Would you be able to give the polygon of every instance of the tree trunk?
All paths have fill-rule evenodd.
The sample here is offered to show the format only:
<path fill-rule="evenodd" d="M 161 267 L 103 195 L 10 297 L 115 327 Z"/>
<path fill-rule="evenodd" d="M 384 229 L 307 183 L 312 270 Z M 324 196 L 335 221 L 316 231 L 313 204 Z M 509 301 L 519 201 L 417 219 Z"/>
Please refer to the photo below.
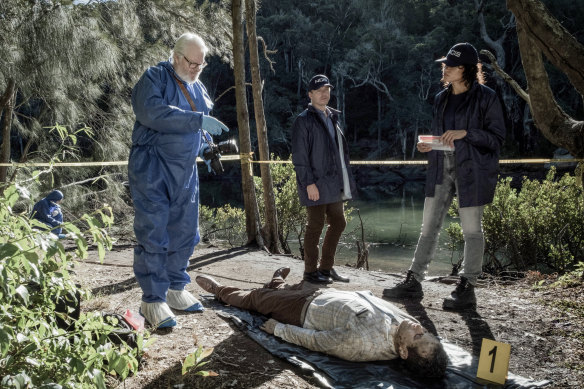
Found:
<path fill-rule="evenodd" d="M 502 68 L 506 69 L 506 57 L 505 50 L 503 44 L 507 38 L 508 29 L 506 28 L 503 33 L 501 37 L 496 40 L 492 39 L 488 33 L 486 28 L 486 24 L 484 18 L 483 5 L 484 5 L 482 0 L 474 0 L 477 13 L 477 17 L 479 22 L 480 29 L 480 33 L 481 37 L 486 44 L 494 51 L 498 62 Z M 506 26 L 510 27 L 514 25 L 513 20 L 510 20 L 509 24 Z"/>
<path fill-rule="evenodd" d="M 509 12 L 510 17 L 508 22 L 504 27 L 503 33 L 496 39 L 491 38 L 488 32 L 484 16 L 484 0 L 474 0 L 480 29 L 480 35 L 483 40 L 494 53 L 496 57 L 490 61 L 496 61 L 502 69 L 507 69 L 507 59 L 504 44 L 507 40 L 509 31 L 516 27 L 515 16 Z M 502 77 L 496 77 L 495 80 L 499 89 L 503 101 L 504 107 L 507 112 L 514 112 L 513 107 L 518 97 Z M 516 136 L 515 131 L 509 131 L 512 143 L 521 142 L 521 140 L 516 140 Z M 515 122 L 521 118 L 515 116 L 513 125 L 520 124 Z"/>
<path fill-rule="evenodd" d="M 262 94 L 263 87 L 261 77 L 259 65 L 258 42 L 256 28 L 256 0 L 246 0 L 246 21 L 250 59 L 254 108 L 260 160 L 264 161 L 268 161 L 270 157 Z M 264 238 L 265 244 L 271 253 L 280 253 L 278 241 L 278 222 L 272 178 L 269 164 L 263 162 L 260 166 L 264 197 L 265 215 Z"/>
<path fill-rule="evenodd" d="M 284 51 L 285 67 L 286 74 L 287 73 L 289 73 L 291 68 L 290 63 L 289 53 L 286 51 Z"/>
<path fill-rule="evenodd" d="M 411 155 L 410 157 L 413 161 L 417 147 L 418 138 L 419 126 L 419 116 L 415 118 L 414 132 L 413 139 L 413 143 L 411 151 Z"/>
<path fill-rule="evenodd" d="M 337 105 L 337 109 L 342 112 L 341 117 L 341 127 L 344 133 L 348 136 L 348 130 L 346 125 L 345 102 L 345 100 L 344 77 L 337 74 L 336 81 L 336 87 Z"/>
<path fill-rule="evenodd" d="M 297 98 L 300 99 L 301 95 L 302 85 L 303 67 L 303 63 L 301 59 L 299 59 L 298 62 L 298 72 L 297 91 Z"/>
<path fill-rule="evenodd" d="M 522 126 L 523 130 L 522 135 L 523 140 L 521 141 L 522 149 L 532 152 L 536 149 L 536 138 L 533 124 L 533 120 L 529 104 L 526 103 L 524 106 L 522 118 Z"/>
<path fill-rule="evenodd" d="M 574 156 L 580 158 L 584 157 L 584 122 L 575 120 L 565 113 L 557 104 L 552 93 L 542 57 L 542 52 L 551 63 L 565 73 L 572 84 L 580 94 L 584 94 L 584 72 L 581 67 L 584 62 L 584 46 L 577 41 L 549 12 L 545 6 L 538 0 L 507 0 L 507 7 L 515 16 L 517 20 L 517 31 L 520 51 L 523 65 L 528 85 L 531 111 L 536 125 L 545 137 L 555 145 L 565 148 Z M 578 182 L 584 185 L 584 163 L 580 163 L 576 171 Z"/>
<path fill-rule="evenodd" d="M 532 44 L 538 47 L 552 64 L 566 74 L 572 85 L 584 96 L 584 69 L 582 65 L 584 61 L 584 46 L 575 39 L 549 11 L 540 0 L 507 0 L 507 8 L 515 15 L 517 22 L 521 22 L 522 27 L 530 38 Z M 519 42 L 522 58 L 525 47 L 525 41 L 523 45 Z"/>
<path fill-rule="evenodd" d="M 382 132 L 381 124 L 382 110 L 381 105 L 382 103 L 381 98 L 381 94 L 379 90 L 377 90 L 377 154 L 378 158 L 381 158 L 381 130 Z"/>
<path fill-rule="evenodd" d="M 0 117 L 3 112 L 4 114 L 2 124 L 2 144 L 0 150 L 0 162 L 5 163 L 9 163 L 10 161 L 11 150 L 10 145 L 11 135 L 12 117 L 14 104 L 15 82 L 13 79 L 9 79 L 6 90 L 0 101 Z M 7 179 L 8 166 L 0 166 L 0 183 L 5 183 Z"/>
<path fill-rule="evenodd" d="M 545 23 L 554 24 L 548 19 L 553 18 L 542 5 L 535 1 L 529 0 L 508 0 L 507 4 L 509 9 L 515 14 L 517 21 L 517 33 L 522 61 L 527 81 L 532 115 L 537 126 L 544 136 L 555 145 L 566 149 L 573 155 L 577 157 L 584 157 L 584 122 L 574 120 L 562 110 L 556 102 L 550 87 L 549 79 L 544 66 L 541 47 L 547 47 L 543 52 L 554 50 L 549 45 L 553 46 L 556 38 L 552 30 L 543 35 L 540 31 L 534 32 L 531 23 Z M 577 51 L 582 50 L 584 46 L 580 45 L 579 50 L 565 42 L 556 47 L 562 47 L 561 53 L 565 53 L 565 58 L 573 59 L 579 55 Z M 567 68 L 572 74 L 570 81 L 578 89 L 573 79 L 582 62 L 575 62 L 571 64 L 567 63 L 558 67 L 568 75 Z M 531 3 L 532 9 L 526 9 L 524 3 Z M 546 15 L 531 15 L 536 12 L 546 12 Z M 576 52 L 572 54 L 567 53 L 571 48 Z M 584 55 L 578 60 L 584 61 Z M 584 81 L 581 89 L 584 90 Z"/>
<path fill-rule="evenodd" d="M 261 247 L 264 246 L 260 231 L 259 212 L 253 179 L 253 175 L 250 161 L 251 157 L 251 143 L 250 138 L 249 115 L 247 107 L 247 100 L 245 86 L 245 63 L 242 12 L 242 0 L 232 0 L 232 6 L 233 42 L 232 42 L 234 62 L 234 76 L 235 80 L 237 117 L 239 132 L 241 154 L 242 182 L 246 221 L 247 245 L 255 244 Z"/>

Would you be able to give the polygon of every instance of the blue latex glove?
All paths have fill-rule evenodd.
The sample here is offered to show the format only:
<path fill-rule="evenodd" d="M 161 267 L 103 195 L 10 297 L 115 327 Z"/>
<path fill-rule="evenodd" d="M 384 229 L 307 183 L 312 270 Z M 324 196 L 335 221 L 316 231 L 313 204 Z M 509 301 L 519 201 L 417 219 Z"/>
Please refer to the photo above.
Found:
<path fill-rule="evenodd" d="M 207 149 L 209 149 L 209 145 L 207 143 L 203 142 L 201 145 L 199 152 L 199 157 L 204 161 L 207 166 L 209 174 L 212 170 L 210 163 L 211 165 L 211 160 L 208 160 L 204 158 L 204 154 Z"/>
<path fill-rule="evenodd" d="M 199 151 L 198 156 L 202 159 L 204 159 L 204 155 L 207 149 L 209 149 L 209 145 L 205 142 L 202 142 Z"/>
<path fill-rule="evenodd" d="M 220 135 L 223 131 L 228 132 L 229 130 L 227 126 L 223 123 L 215 118 L 207 115 L 202 115 L 202 128 L 208 132 L 213 135 Z"/>

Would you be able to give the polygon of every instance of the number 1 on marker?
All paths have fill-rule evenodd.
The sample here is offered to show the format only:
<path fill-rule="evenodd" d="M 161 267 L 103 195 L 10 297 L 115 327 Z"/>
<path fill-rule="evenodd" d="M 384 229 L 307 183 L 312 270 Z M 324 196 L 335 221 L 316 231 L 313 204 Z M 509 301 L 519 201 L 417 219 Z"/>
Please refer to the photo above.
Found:
<path fill-rule="evenodd" d="M 507 344 L 484 338 L 482 343 L 477 372 L 477 377 L 488 381 L 500 384 L 504 384 L 506 379 L 509 363 L 511 346 Z"/>
<path fill-rule="evenodd" d="M 491 363 L 490 373 L 492 373 L 494 372 L 495 362 L 497 350 L 497 346 L 495 346 L 489 353 L 488 355 L 493 355 Z"/>

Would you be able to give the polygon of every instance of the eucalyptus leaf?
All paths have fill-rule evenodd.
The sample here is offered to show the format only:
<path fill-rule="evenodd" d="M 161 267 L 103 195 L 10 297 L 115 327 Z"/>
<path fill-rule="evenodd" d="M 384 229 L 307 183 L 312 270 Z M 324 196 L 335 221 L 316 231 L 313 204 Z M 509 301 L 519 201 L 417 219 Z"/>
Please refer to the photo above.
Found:
<path fill-rule="evenodd" d="M 26 305 L 28 305 L 30 296 L 28 289 L 23 285 L 21 285 L 17 287 L 15 291 L 17 296 L 19 296 L 25 304 Z"/>
<path fill-rule="evenodd" d="M 95 385 L 97 389 L 107 389 L 105 381 L 105 378 L 101 370 L 94 369 L 93 372 L 92 376 L 92 380 Z"/>
<path fill-rule="evenodd" d="M 10 349 L 11 343 L 10 345 L 11 340 L 13 337 L 10 331 L 0 324 L 0 356 L 5 357 Z"/>
<path fill-rule="evenodd" d="M 15 254 L 20 252 L 21 249 L 17 244 L 13 243 L 7 243 L 0 245 L 0 259 L 2 259 L 14 256 Z"/>

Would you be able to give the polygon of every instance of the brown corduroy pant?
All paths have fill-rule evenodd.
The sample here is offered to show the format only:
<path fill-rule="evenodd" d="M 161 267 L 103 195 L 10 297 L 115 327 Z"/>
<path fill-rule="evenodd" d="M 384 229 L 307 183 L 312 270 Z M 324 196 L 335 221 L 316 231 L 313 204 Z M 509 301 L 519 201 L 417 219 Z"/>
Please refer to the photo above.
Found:
<path fill-rule="evenodd" d="M 262 288 L 250 290 L 243 290 L 235 287 L 227 286 L 223 286 L 219 287 L 216 296 L 219 300 L 232 306 L 248 310 L 255 311 L 272 318 L 282 323 L 298 326 L 302 326 L 303 316 L 305 306 L 311 299 L 316 289 L 312 286 L 303 282 L 293 285 L 287 285 L 282 278 L 274 278 L 271 282 L 267 284 Z"/>
<path fill-rule="evenodd" d="M 312 206 L 307 207 L 307 222 L 304 240 L 304 250 L 305 272 L 314 272 L 318 268 L 324 270 L 329 270 L 333 268 L 336 250 L 340 237 L 346 226 L 346 220 L 344 216 L 344 205 L 342 201 L 334 203 Z M 320 236 L 324 227 L 325 219 L 328 225 L 322 246 L 321 261 L 319 267 L 318 265 Z"/>

